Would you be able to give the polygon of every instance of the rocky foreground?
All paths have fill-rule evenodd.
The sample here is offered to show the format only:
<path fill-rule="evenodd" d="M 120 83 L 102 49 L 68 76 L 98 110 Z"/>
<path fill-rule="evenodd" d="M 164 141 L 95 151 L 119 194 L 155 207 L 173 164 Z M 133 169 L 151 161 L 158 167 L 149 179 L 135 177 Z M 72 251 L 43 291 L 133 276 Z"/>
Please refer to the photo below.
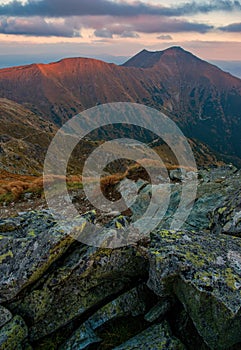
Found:
<path fill-rule="evenodd" d="M 175 172 L 171 174 L 173 181 L 171 203 L 160 227 L 153 231 L 150 238 L 125 247 L 116 249 L 96 248 L 82 244 L 69 235 L 71 227 L 64 221 L 56 221 L 47 210 L 22 213 L 17 217 L 0 220 L 0 349 L 14 350 L 47 349 L 75 350 L 88 349 L 241 349 L 241 172 L 232 167 L 200 171 L 198 194 L 191 214 L 180 231 L 169 231 L 168 226 L 180 198 L 181 190 L 180 181 L 188 181 L 188 177 L 183 179 Z M 139 194 L 137 202 L 132 206 L 132 219 L 139 217 L 150 197 L 151 185 L 139 181 Z M 92 216 L 86 215 L 75 219 L 80 232 L 85 230 L 86 223 Z M 117 217 L 106 229 L 118 232 L 119 226 Z M 125 225 L 128 221 L 122 218 L 121 224 Z M 126 183 L 125 191 L 131 190 Z M 158 186 L 151 189 L 158 192 Z"/>

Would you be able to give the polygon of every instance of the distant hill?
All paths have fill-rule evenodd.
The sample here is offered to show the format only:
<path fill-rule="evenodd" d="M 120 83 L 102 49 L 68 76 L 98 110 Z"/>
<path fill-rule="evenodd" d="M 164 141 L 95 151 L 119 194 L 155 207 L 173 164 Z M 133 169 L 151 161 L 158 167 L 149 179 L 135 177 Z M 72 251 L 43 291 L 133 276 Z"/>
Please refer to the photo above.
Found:
<path fill-rule="evenodd" d="M 241 157 L 240 137 L 241 133 L 241 80 L 202 60 L 179 47 L 173 47 L 163 51 L 151 52 L 144 50 L 139 53 L 121 66 L 106 63 L 98 60 L 82 58 L 65 59 L 58 62 L 45 65 L 41 64 L 4 69 L 0 70 L 0 97 L 13 100 L 34 112 L 46 120 L 54 123 L 59 126 L 74 115 L 88 108 L 104 103 L 125 101 L 141 103 L 165 112 L 175 121 L 179 124 L 186 136 L 199 140 L 205 143 L 214 150 L 239 164 Z"/>

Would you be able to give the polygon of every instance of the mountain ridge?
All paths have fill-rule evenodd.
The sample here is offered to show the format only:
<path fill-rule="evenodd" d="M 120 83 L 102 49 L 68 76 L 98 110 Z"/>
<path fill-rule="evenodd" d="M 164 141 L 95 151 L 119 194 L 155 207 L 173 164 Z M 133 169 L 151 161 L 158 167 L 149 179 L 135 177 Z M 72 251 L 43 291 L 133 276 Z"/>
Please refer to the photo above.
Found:
<path fill-rule="evenodd" d="M 240 139 L 241 129 L 241 79 L 235 77 L 204 61 L 179 47 L 173 47 L 163 51 L 151 52 L 145 49 L 121 66 L 95 59 L 81 58 L 70 58 L 47 64 L 40 64 L 10 68 L 0 70 L 0 97 L 12 100 L 26 107 L 46 120 L 60 126 L 73 116 L 84 110 L 100 104 L 115 102 L 133 102 L 143 104 L 155 108 L 164 112 L 178 124 L 187 137 L 196 138 L 205 143 L 218 152 L 228 155 L 241 157 Z M 133 62 L 137 64 L 143 67 L 133 67 Z"/>
<path fill-rule="evenodd" d="M 150 51 L 146 49 L 142 50 L 132 57 L 121 66 L 127 67 L 146 68 L 151 68 L 154 66 L 152 65 L 147 65 L 148 62 L 144 62 L 146 66 L 141 65 L 137 65 L 139 60 L 144 60 L 144 61 L 149 58 L 151 59 L 151 63 L 156 63 L 160 60 L 163 55 L 168 54 L 174 54 L 174 55 L 178 53 L 181 54 L 185 53 L 197 58 L 201 60 L 201 59 L 195 56 L 189 52 L 185 50 L 179 46 L 174 46 L 165 50 L 159 51 Z"/>

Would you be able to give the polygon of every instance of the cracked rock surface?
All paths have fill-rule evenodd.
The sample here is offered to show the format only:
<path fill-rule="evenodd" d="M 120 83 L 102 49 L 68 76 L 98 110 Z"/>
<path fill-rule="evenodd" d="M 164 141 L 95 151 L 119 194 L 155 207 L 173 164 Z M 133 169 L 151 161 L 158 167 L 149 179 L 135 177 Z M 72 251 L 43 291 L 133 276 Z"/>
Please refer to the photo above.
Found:
<path fill-rule="evenodd" d="M 235 350 L 241 348 L 241 211 L 240 204 L 241 172 L 227 167 L 200 171 L 198 193 L 190 215 L 183 226 L 177 231 L 169 230 L 170 222 L 180 199 L 181 181 L 188 181 L 191 175 L 184 178 L 178 178 L 178 174 L 172 173 L 176 183 L 171 183 L 171 201 L 162 222 L 151 232 L 150 237 L 120 248 L 93 247 L 74 240 L 78 235 L 89 236 L 88 221 L 94 214 L 79 216 L 71 222 L 54 219 L 48 210 L 26 212 L 14 217 L 0 220 L 0 349 L 13 350 L 27 350 L 134 349 L 168 349 Z M 124 217 L 116 217 L 103 231 L 108 240 L 108 232 L 118 234 L 129 222 L 139 219 L 149 202 L 151 190 L 156 197 L 161 193 L 162 185 L 153 186 L 140 180 L 134 188 L 138 188 L 137 200 L 131 205 L 131 215 L 128 220 Z M 131 199 L 132 183 L 125 181 L 123 188 L 126 197 Z M 149 224 L 147 219 L 143 224 Z"/>

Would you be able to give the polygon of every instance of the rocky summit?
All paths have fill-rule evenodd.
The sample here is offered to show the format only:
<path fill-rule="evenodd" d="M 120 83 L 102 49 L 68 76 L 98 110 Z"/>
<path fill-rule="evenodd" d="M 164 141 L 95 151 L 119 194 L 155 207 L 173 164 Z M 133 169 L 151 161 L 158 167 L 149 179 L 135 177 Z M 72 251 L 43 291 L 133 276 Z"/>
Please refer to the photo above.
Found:
<path fill-rule="evenodd" d="M 190 215 L 181 229 L 174 231 L 169 229 L 170 222 L 181 195 L 181 182 L 188 182 L 192 175 L 188 172 L 182 177 L 175 171 L 170 173 L 171 183 L 171 200 L 167 211 L 160 224 L 150 235 L 133 244 L 114 249 L 92 247 L 84 244 L 75 239 L 87 229 L 89 220 L 93 220 L 93 215 L 78 216 L 72 223 L 55 219 L 48 210 L 25 212 L 15 217 L 0 220 L 0 349 L 12 350 L 49 349 L 71 350 L 90 349 L 223 349 L 235 350 L 241 348 L 241 219 L 240 185 L 241 173 L 231 165 L 199 171 L 198 193 Z M 141 180 L 136 184 L 139 188 L 138 198 L 131 208 L 131 220 L 136 220 L 143 212 L 151 190 L 153 196 L 158 195 L 161 189 Z M 116 218 L 106 226 L 105 233 L 121 230 L 121 222 L 125 224 L 130 221 Z M 131 191 L 131 182 L 123 180 L 118 186 L 125 189 L 125 199 Z"/>

